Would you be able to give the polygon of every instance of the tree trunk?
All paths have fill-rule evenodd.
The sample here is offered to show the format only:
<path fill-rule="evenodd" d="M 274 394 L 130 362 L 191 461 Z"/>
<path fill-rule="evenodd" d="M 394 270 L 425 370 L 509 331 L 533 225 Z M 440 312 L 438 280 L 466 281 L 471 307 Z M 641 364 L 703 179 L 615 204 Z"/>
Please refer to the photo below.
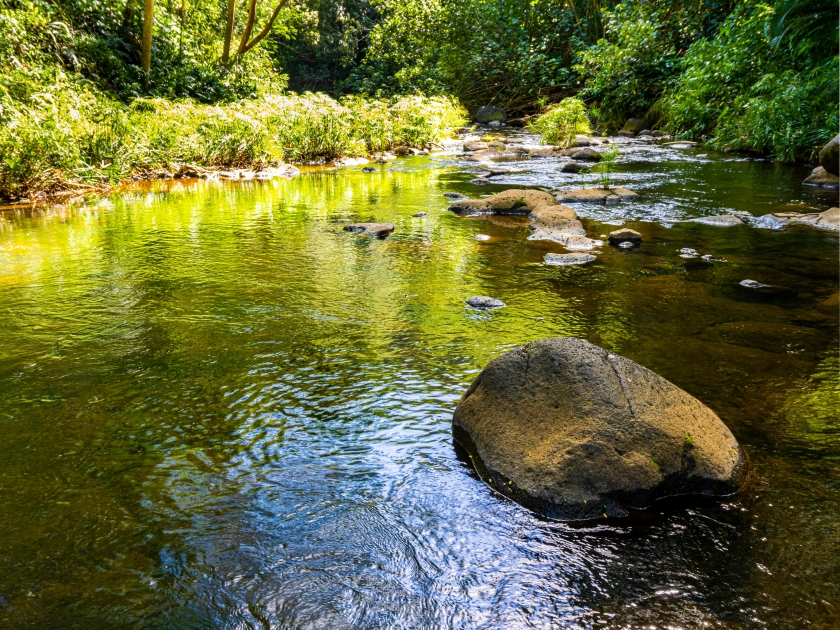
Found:
<path fill-rule="evenodd" d="M 148 89 L 150 81 L 151 48 L 154 16 L 154 0 L 145 0 L 144 5 L 141 53 L 141 68 L 144 74 L 144 87 Z"/>
<path fill-rule="evenodd" d="M 230 59 L 230 51 L 233 32 L 236 0 L 228 0 L 227 19 L 224 42 L 224 47 L 222 59 L 223 63 L 228 63 Z"/>

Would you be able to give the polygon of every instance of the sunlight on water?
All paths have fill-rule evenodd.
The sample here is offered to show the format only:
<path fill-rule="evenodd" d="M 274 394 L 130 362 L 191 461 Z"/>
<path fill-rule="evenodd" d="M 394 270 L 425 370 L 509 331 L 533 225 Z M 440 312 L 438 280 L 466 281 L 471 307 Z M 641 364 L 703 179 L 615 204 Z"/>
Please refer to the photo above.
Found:
<path fill-rule="evenodd" d="M 838 236 L 802 228 L 782 232 L 681 222 L 685 218 L 736 211 L 757 215 L 796 205 L 824 210 L 827 201 L 802 191 L 800 172 L 740 158 L 633 143 L 626 146 L 615 182 L 638 190 L 640 202 L 579 209 L 590 236 L 614 230 L 600 221 L 621 218 L 645 236 L 640 250 L 604 249 L 589 267 L 545 267 L 543 255 L 564 250 L 555 243 L 528 241 L 527 219 L 464 219 L 446 211 L 448 190 L 480 197 L 515 183 L 560 188 L 582 181 L 560 174 L 557 160 L 528 160 L 490 186 L 471 185 L 471 166 L 453 154 L 407 159 L 364 174 L 359 168 L 312 170 L 292 180 L 237 183 L 158 183 L 82 207 L 3 215 L 0 229 L 0 627 L 269 628 L 784 628 L 840 624 L 835 564 L 840 550 L 840 434 L 838 430 Z M 655 507 L 634 523 L 611 521 L 597 527 L 548 522 L 497 495 L 477 478 L 450 438 L 451 412 L 468 384 L 491 358 L 516 345 L 544 336 L 578 335 L 650 367 L 705 402 L 729 425 L 754 462 L 761 483 L 754 491 L 722 504 L 703 501 Z M 357 221 L 392 221 L 394 234 L 382 242 L 342 231 L 345 224 Z M 463 304 L 473 294 L 505 300 L 505 309 L 480 314 Z M 685 246 L 728 262 L 680 258 Z M 746 277 L 776 287 L 758 293 L 738 284 Z"/>

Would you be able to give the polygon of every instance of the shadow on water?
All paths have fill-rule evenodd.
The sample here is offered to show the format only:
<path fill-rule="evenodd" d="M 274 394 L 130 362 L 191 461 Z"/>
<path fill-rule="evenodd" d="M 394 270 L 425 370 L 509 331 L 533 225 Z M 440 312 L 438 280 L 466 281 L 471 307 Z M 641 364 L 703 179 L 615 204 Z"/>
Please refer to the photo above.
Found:
<path fill-rule="evenodd" d="M 591 237 L 616 229 L 603 221 L 622 220 L 646 239 L 637 251 L 600 248 L 597 260 L 585 267 L 546 267 L 542 256 L 564 250 L 558 244 L 528 241 L 527 220 L 471 220 L 446 212 L 446 190 L 477 196 L 515 184 L 561 187 L 578 183 L 551 160 L 530 160 L 492 186 L 474 186 L 464 164 L 452 156 L 408 159 L 376 170 L 313 171 L 290 181 L 154 185 L 84 207 L 4 215 L 0 229 L 0 627 L 77 628 L 831 628 L 840 625 L 837 559 L 840 555 L 840 383 L 838 379 L 838 236 L 800 228 L 777 233 L 746 225 L 726 229 L 685 222 L 683 218 L 734 211 L 757 215 L 790 208 L 823 209 L 824 201 L 801 189 L 799 171 L 696 150 L 683 152 L 639 144 L 625 146 L 619 179 L 642 193 L 639 203 L 579 209 Z M 562 523 L 538 518 L 484 485 L 452 442 L 451 414 L 463 390 L 490 359 L 518 344 L 544 337 L 578 335 L 651 368 L 706 403 L 724 420 L 748 452 L 760 481 L 755 489 L 721 500 L 679 498 L 661 502 L 625 521 Z M 393 221 L 395 234 L 379 242 L 343 232 L 343 224 L 357 220 Z M 471 294 L 502 298 L 508 308 L 484 314 L 464 306 Z M 679 257 L 684 246 L 713 256 L 713 262 Z M 739 285 L 746 278 L 771 286 L 758 292 Z"/>

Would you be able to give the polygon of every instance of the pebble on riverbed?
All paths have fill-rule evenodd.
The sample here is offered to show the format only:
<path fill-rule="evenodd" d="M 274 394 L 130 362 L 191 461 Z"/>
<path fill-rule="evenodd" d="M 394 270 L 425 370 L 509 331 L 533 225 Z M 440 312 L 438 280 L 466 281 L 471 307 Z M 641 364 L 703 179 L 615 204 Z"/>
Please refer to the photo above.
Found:
<path fill-rule="evenodd" d="M 505 303 L 498 299 L 487 296 L 473 296 L 466 300 L 466 303 L 474 308 L 481 310 L 485 310 L 501 308 L 506 306 Z"/>
<path fill-rule="evenodd" d="M 743 221 L 738 216 L 732 215 L 718 215 L 712 216 L 695 218 L 690 220 L 692 222 L 721 227 L 730 227 L 738 225 L 743 225 Z"/>
<path fill-rule="evenodd" d="M 747 288 L 755 289 L 766 288 L 770 286 L 750 279 L 744 279 L 739 284 Z"/>

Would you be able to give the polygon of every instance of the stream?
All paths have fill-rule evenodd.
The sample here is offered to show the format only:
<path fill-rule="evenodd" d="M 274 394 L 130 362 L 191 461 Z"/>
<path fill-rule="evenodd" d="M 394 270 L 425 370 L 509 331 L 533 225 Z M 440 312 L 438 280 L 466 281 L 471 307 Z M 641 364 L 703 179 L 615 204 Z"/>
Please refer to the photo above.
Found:
<path fill-rule="evenodd" d="M 159 180 L 92 202 L 0 213 L 0 628 L 453 629 L 491 628 L 827 629 L 840 627 L 840 409 L 837 233 L 797 226 L 781 231 L 757 227 L 757 217 L 772 212 L 815 212 L 837 206 L 837 192 L 802 188 L 809 170 L 696 148 L 678 149 L 651 141 L 623 140 L 613 184 L 635 189 L 639 200 L 615 205 L 574 205 L 590 237 L 598 238 L 622 223 L 645 237 L 640 249 L 599 248 L 595 262 L 575 267 L 546 266 L 545 253 L 566 251 L 557 242 L 529 241 L 528 217 L 460 217 L 447 211 L 446 191 L 476 198 L 521 185 L 560 188 L 595 184 L 595 176 L 559 173 L 565 158 L 514 159 L 487 186 L 469 183 L 481 169 L 462 159 L 456 142 L 445 152 L 361 167 L 305 168 L 297 178 L 239 182 Z M 517 345 L 547 336 L 578 336 L 651 368 L 712 408 L 734 433 L 755 467 L 755 487 L 730 498 L 660 501 L 632 519 L 580 524 L 545 520 L 497 494 L 480 480 L 451 438 L 451 413 L 468 384 L 492 358 Z M 355 221 L 391 221 L 396 231 L 383 241 L 345 232 L 342 226 Z M 720 213 L 740 215 L 745 225 L 723 228 L 687 220 Z M 473 294 L 500 298 L 508 307 L 481 313 L 463 303 Z M 498 134 L 504 141 L 537 145 L 538 139 L 518 129 Z M 681 248 L 692 248 L 713 260 L 680 257 Z M 771 286 L 761 291 L 740 285 L 747 278 Z"/>

